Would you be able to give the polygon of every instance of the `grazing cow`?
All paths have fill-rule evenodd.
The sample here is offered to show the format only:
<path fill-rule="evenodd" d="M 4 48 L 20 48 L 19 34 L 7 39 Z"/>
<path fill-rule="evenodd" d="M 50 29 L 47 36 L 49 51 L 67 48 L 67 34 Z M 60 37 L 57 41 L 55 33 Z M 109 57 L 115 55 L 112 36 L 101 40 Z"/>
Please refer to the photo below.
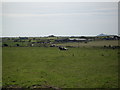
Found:
<path fill-rule="evenodd" d="M 63 47 L 59 47 L 60 50 L 68 50 L 68 48 Z"/>
<path fill-rule="evenodd" d="M 104 48 L 113 49 L 119 49 L 120 47 L 120 46 L 114 46 L 110 45 L 108 46 L 104 45 Z"/>

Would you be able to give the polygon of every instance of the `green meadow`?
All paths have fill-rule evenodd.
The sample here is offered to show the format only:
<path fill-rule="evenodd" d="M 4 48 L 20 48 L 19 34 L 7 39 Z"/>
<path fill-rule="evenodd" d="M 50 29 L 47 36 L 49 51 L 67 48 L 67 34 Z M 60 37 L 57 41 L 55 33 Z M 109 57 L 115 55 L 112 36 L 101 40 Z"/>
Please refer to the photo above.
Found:
<path fill-rule="evenodd" d="M 103 47 L 104 45 L 109 46 L 110 45 L 115 46 L 119 46 L 118 42 L 120 41 L 116 40 L 107 40 L 109 41 L 104 40 L 100 40 L 98 41 L 92 41 L 87 43 L 81 42 L 83 43 L 79 42 L 75 42 L 61 43 L 60 43 L 56 45 L 66 46 L 70 46 L 83 47 Z"/>
<path fill-rule="evenodd" d="M 3 87 L 24 88 L 118 88 L 118 53 L 119 55 L 118 49 L 112 49 L 97 47 L 85 47 L 67 48 L 69 49 L 65 51 L 61 51 L 56 47 L 3 47 L 2 50 L 2 66 L 2 71 Z"/>

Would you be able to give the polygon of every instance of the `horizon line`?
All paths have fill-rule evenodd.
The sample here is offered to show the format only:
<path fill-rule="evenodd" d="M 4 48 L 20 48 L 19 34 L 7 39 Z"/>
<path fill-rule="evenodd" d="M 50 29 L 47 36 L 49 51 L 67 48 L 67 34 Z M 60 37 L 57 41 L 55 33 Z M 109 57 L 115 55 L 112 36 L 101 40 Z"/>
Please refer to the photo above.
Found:
<path fill-rule="evenodd" d="M 52 36 L 59 37 L 76 37 L 87 36 L 85 37 L 90 36 L 92 36 L 90 37 L 94 36 L 92 37 L 100 35 L 99 33 L 98 35 L 54 35 Z M 52 35 L 51 33 L 50 35 L 46 35 L 34 36 L 0 36 L 1 37 L 48 37 Z M 111 35 L 115 35 L 120 36 L 117 34 L 103 34 L 109 36 Z M 100 33 L 102 34 L 104 33 Z"/>

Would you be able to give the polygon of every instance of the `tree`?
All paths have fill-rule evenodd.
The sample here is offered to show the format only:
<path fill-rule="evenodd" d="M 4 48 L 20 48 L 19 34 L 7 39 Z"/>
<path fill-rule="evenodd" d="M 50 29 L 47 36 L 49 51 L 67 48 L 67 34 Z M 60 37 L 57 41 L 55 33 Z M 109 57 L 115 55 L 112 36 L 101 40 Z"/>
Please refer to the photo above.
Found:
<path fill-rule="evenodd" d="M 49 35 L 51 36 L 47 36 L 50 37 L 56 37 L 53 35 Z"/>
<path fill-rule="evenodd" d="M 21 46 L 18 44 L 16 44 L 16 46 Z"/>
<path fill-rule="evenodd" d="M 9 44 L 4 44 L 2 45 L 7 47 L 8 45 Z"/>

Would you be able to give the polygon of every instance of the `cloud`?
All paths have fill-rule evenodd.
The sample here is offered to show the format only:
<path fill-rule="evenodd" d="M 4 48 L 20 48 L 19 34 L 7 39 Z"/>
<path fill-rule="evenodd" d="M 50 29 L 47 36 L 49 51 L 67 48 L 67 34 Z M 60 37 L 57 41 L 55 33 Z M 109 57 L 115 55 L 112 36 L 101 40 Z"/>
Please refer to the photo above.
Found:
<path fill-rule="evenodd" d="M 60 7 L 58 8 L 55 7 L 51 9 L 51 6 L 50 8 L 48 7 L 45 9 L 36 9 L 36 8 L 29 10 L 31 9 L 24 10 L 24 12 L 21 8 L 19 11 L 13 11 L 15 12 L 11 11 L 5 11 L 3 14 L 3 16 L 10 17 L 35 17 L 50 16 L 63 16 L 78 15 L 110 15 L 117 14 L 118 8 L 116 7 L 103 7 L 91 8 L 89 9 L 85 7 L 83 8 L 84 7 L 80 8 L 81 7 L 75 8 L 64 8 L 64 9 Z M 1 13 L 0 15 L 1 17 Z"/>
<path fill-rule="evenodd" d="M 14 14 L 10 13 L 8 14 L 3 14 L 3 16 L 12 17 L 36 17 L 49 16 L 62 16 L 75 15 L 84 15 L 82 14 L 86 15 L 85 14 L 87 15 L 89 13 L 58 13 L 44 14 L 18 14 L 12 13 Z"/>
<path fill-rule="evenodd" d="M 52 16 L 69 16 L 74 15 L 78 16 L 83 15 L 113 15 L 117 14 L 117 7 L 115 3 L 114 4 L 109 3 L 105 4 L 107 3 L 99 3 L 101 4 L 97 3 L 4 3 L 4 7 L 7 7 L 2 10 L 4 10 L 3 15 L 3 16 L 8 17 L 35 17 Z"/>
<path fill-rule="evenodd" d="M 119 0 L 3 0 L 3 2 L 119 2 Z"/>
<path fill-rule="evenodd" d="M 76 15 L 74 16 L 87 15 L 109 15 L 118 14 L 114 12 L 109 12 L 105 13 L 107 12 L 103 12 L 95 11 L 97 12 L 93 11 L 95 12 L 86 12 L 72 13 L 52 13 L 40 14 L 36 14 L 22 13 L 19 14 L 13 13 L 0 14 L 0 16 L 11 17 L 37 17 L 50 16 L 71 16 Z"/>

